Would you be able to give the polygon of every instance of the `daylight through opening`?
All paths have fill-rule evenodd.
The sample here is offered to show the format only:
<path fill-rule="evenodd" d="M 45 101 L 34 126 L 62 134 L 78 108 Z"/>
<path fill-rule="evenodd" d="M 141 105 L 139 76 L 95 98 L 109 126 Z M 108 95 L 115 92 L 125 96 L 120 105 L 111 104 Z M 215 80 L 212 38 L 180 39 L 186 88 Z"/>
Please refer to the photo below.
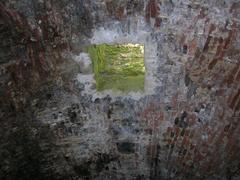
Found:
<path fill-rule="evenodd" d="M 88 52 L 92 60 L 92 66 L 96 83 L 96 89 L 99 91 L 110 89 L 116 91 L 116 90 L 125 91 L 144 91 L 144 78 L 145 74 L 144 57 L 144 45 L 140 44 L 112 44 L 114 45 L 106 44 L 101 44 L 99 45 L 92 45 L 88 47 Z"/>

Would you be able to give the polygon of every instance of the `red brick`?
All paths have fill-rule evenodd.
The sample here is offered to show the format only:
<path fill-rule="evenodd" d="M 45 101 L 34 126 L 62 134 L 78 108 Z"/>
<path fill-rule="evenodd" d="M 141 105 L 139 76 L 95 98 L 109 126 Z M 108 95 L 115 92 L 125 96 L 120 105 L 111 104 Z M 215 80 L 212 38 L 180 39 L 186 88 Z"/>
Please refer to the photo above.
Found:
<path fill-rule="evenodd" d="M 150 19 L 151 18 L 156 18 L 159 14 L 160 9 L 159 9 L 158 5 L 155 0 L 149 0 L 149 1 L 146 7 L 146 18 L 148 22 Z"/>

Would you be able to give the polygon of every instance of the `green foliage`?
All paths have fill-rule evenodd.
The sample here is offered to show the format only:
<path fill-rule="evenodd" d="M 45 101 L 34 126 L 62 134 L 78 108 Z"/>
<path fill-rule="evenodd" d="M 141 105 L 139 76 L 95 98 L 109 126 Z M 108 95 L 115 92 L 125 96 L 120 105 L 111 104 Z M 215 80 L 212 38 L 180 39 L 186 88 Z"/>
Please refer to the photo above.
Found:
<path fill-rule="evenodd" d="M 134 45 L 130 44 L 120 45 L 112 45 L 103 44 L 99 45 L 92 45 L 88 47 L 88 52 L 92 60 L 93 67 L 93 71 L 95 76 L 97 90 L 100 91 L 107 89 L 126 91 L 135 91 L 144 89 L 144 77 L 145 71 L 144 64 L 143 45 Z"/>

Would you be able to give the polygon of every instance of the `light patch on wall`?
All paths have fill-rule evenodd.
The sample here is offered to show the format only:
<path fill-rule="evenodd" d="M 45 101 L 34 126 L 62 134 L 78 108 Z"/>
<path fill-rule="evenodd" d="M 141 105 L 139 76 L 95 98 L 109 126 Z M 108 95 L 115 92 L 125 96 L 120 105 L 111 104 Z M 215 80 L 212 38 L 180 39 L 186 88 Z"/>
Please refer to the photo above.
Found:
<path fill-rule="evenodd" d="M 81 89 L 81 94 L 86 95 L 91 95 L 93 101 L 97 98 L 103 98 L 109 95 L 112 99 L 119 98 L 127 98 L 138 100 L 146 96 L 156 94 L 156 88 L 163 85 L 161 81 L 157 78 L 156 74 L 158 74 L 159 64 L 164 64 L 164 60 L 163 57 L 160 61 L 158 54 L 164 51 L 164 49 L 160 52 L 159 52 L 156 40 L 156 38 L 152 38 L 151 30 L 147 24 L 145 24 L 145 18 L 138 15 L 137 17 L 129 19 L 129 23 L 127 23 L 125 27 L 121 23 L 114 21 L 109 22 L 101 27 L 94 29 L 92 38 L 88 39 L 90 43 L 89 46 L 95 45 L 110 44 L 144 44 L 144 58 L 145 72 L 144 87 L 144 91 L 114 91 L 111 89 L 107 89 L 99 92 L 96 88 L 96 83 L 92 69 L 92 64 L 88 67 L 89 58 L 91 63 L 92 63 L 89 52 L 86 49 L 78 55 L 74 55 L 73 58 L 79 65 L 81 67 L 83 67 L 84 71 L 80 71 L 76 78 L 77 82 L 82 90 Z M 79 58 L 82 61 L 79 64 Z M 85 70 L 90 70 L 91 68 L 91 72 Z"/>
<path fill-rule="evenodd" d="M 92 60 L 93 71 L 96 83 L 96 89 L 99 91 L 108 90 L 128 92 L 131 91 L 143 91 L 144 89 L 145 70 L 144 61 L 144 45 L 140 44 L 112 44 L 114 45 L 106 44 L 101 44 L 99 45 L 92 45 L 88 47 L 88 52 Z"/>

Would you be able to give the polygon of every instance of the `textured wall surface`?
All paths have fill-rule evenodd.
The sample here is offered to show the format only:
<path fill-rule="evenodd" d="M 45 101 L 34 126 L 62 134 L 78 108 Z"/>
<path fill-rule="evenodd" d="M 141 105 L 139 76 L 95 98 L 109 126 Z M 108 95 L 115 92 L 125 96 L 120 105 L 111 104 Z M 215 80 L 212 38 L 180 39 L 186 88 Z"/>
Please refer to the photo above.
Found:
<path fill-rule="evenodd" d="M 1 43 L 0 60 L 0 179 L 7 180 L 49 179 L 64 180 L 160 180 L 240 180 L 240 12 L 240 0 L 16 0 L 0 0 L 0 39 Z M 91 73 L 86 73 L 84 65 L 91 63 L 84 46 L 101 43 L 145 43 L 145 63 L 146 67 L 145 94 L 131 93 L 127 94 L 107 92 L 100 93 L 95 90 Z"/>

